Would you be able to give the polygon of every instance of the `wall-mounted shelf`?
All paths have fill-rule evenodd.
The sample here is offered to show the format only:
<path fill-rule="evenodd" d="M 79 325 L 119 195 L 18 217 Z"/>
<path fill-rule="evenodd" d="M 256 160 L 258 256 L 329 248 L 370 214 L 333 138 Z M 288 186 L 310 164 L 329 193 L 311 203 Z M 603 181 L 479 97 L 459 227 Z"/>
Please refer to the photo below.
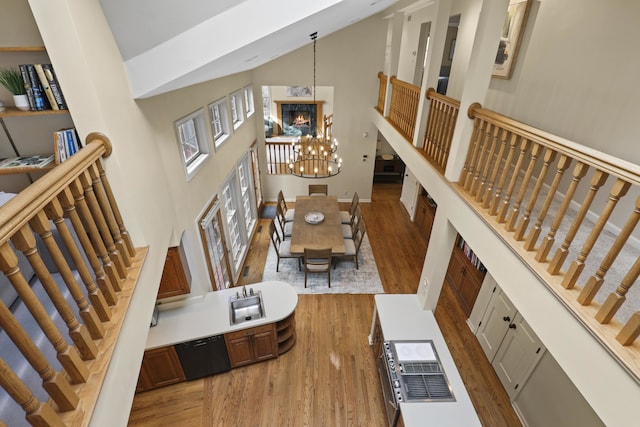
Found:
<path fill-rule="evenodd" d="M 18 109 L 14 107 L 5 107 L 5 111 L 0 111 L 0 119 L 4 118 L 25 117 L 44 115 L 69 114 L 69 110 L 51 110 L 29 111 L 23 111 Z"/>

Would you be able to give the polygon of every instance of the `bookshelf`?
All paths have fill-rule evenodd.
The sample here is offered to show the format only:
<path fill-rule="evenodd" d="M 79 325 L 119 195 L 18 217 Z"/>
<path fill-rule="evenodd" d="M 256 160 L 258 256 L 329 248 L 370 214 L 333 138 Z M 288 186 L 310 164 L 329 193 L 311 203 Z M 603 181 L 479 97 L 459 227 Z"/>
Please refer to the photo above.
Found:
<path fill-rule="evenodd" d="M 448 268 L 446 273 L 445 280 L 454 291 L 461 306 L 467 317 L 469 316 L 479 292 L 486 273 L 486 269 L 480 260 L 471 248 L 462 237 L 458 235 L 453 249 Z"/>
<path fill-rule="evenodd" d="M 8 158 L 39 154 L 46 155 L 54 153 L 54 131 L 63 128 L 74 127 L 68 110 L 56 110 L 50 109 L 35 111 L 23 111 L 11 106 L 5 106 L 4 110 L 0 112 L 0 126 L 2 130 L 0 136 L 0 158 Z M 51 63 L 44 46 L 2 46 L 0 50 L 0 66 L 17 68 L 19 64 Z M 34 181 L 30 173 L 45 172 L 54 167 L 55 162 L 42 167 L 34 166 L 28 166 L 4 168 L 0 167 L 0 176 L 19 174 L 25 174 L 30 184 Z M 6 185 L 4 180 L 0 188 L 11 187 L 13 192 L 17 192 L 15 186 L 25 186 L 13 180 Z M 8 92 L 1 87 L 0 97 L 7 99 Z"/>

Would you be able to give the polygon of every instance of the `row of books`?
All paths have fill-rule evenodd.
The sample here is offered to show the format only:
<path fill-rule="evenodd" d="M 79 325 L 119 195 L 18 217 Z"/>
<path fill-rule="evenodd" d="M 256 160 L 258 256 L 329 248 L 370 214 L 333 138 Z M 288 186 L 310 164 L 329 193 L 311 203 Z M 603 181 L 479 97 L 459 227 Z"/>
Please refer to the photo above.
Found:
<path fill-rule="evenodd" d="M 471 264 L 481 272 L 486 272 L 487 270 L 485 266 L 482 263 L 477 256 L 462 237 L 460 237 L 457 244 L 458 246 L 463 252 Z"/>
<path fill-rule="evenodd" d="M 19 66 L 31 111 L 49 110 L 66 110 L 67 106 L 54 71 L 51 64 L 21 64 Z"/>
<path fill-rule="evenodd" d="M 55 163 L 59 164 L 63 162 L 78 151 L 82 146 L 75 128 L 69 128 L 65 129 L 62 129 L 55 131 L 53 136 L 54 140 L 54 149 Z"/>

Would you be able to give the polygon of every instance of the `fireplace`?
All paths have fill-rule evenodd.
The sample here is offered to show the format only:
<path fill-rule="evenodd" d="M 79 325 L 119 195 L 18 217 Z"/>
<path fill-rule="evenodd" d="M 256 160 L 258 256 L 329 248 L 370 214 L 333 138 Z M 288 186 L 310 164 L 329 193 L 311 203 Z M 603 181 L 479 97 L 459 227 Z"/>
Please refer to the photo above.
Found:
<path fill-rule="evenodd" d="M 321 126 L 322 114 L 322 105 L 324 101 L 318 101 L 314 102 L 306 101 L 275 101 L 277 105 L 278 119 L 278 134 L 296 136 L 313 134 L 314 130 Z"/>

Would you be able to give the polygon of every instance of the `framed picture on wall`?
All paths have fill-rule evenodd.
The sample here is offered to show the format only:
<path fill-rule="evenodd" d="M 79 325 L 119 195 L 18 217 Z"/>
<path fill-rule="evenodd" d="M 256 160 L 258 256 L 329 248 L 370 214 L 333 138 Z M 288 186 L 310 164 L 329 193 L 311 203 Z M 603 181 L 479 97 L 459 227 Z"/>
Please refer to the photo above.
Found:
<path fill-rule="evenodd" d="M 510 79 L 512 75 L 528 16 L 532 0 L 510 0 L 497 51 L 496 57 L 493 68 L 492 77 L 504 79 Z"/>
<path fill-rule="evenodd" d="M 307 97 L 312 96 L 312 91 L 311 87 L 307 86 L 287 86 L 286 89 L 286 96 L 289 97 Z"/>

